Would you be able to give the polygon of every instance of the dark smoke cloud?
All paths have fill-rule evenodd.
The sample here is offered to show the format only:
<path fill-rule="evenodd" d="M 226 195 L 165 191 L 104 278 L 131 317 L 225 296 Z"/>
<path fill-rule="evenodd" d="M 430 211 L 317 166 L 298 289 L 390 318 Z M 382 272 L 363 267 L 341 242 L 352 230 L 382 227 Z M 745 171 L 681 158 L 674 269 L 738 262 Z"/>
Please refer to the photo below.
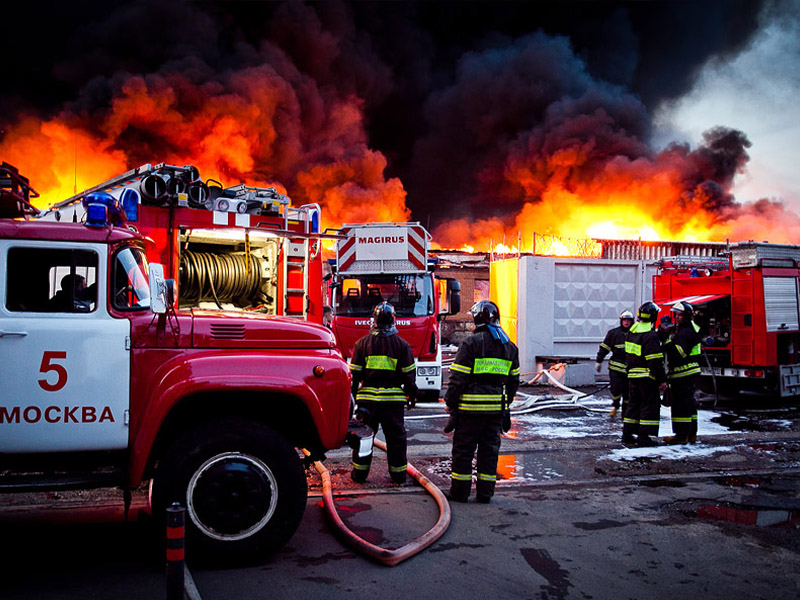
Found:
<path fill-rule="evenodd" d="M 309 189 L 307 173 L 323 171 L 328 164 L 370 154 L 375 167 L 401 179 L 413 217 L 431 224 L 454 215 L 512 214 L 520 202 L 535 201 L 542 181 L 558 176 L 568 185 L 584 181 L 613 160 L 682 160 L 685 170 L 685 201 L 720 210 L 733 202 L 729 192 L 733 174 L 745 166 L 747 141 L 743 133 L 720 129 L 711 132 L 700 149 L 674 145 L 656 156 L 648 144 L 651 111 L 660 101 L 678 96 L 689 88 L 697 69 L 711 56 L 734 53 L 751 39 L 763 3 L 744 0 L 681 2 L 199 2 L 142 0 L 125 2 L 28 3 L 6 7 L 4 36 L 5 54 L 17 57 L 6 65 L 0 103 L 0 127 L 9 128 L 21 114 L 60 115 L 84 127 L 111 131 L 144 163 L 162 148 L 188 143 L 173 132 L 168 124 L 120 123 L 101 118 L 134 77 L 148 90 L 170 89 L 175 96 L 175 113 L 200 115 L 207 100 L 235 93 L 257 102 L 259 90 L 246 87 L 244 74 L 256 76 L 268 89 L 282 93 L 272 124 L 277 137 L 268 140 L 251 171 L 281 181 L 289 188 L 306 185 L 309 195 L 325 193 Z M 350 121 L 330 116 L 346 107 L 364 116 Z M 362 175 L 362 188 L 375 184 L 375 173 Z"/>

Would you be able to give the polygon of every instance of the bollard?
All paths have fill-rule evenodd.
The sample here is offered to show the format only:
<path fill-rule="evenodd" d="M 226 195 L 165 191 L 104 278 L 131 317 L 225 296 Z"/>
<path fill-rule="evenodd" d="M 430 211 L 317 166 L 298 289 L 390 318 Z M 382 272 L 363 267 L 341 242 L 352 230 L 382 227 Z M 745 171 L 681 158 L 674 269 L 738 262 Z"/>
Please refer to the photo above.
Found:
<path fill-rule="evenodd" d="M 185 509 L 175 502 L 171 507 L 167 508 L 166 545 L 166 552 L 167 600 L 183 600 L 184 596 L 185 547 L 184 539 L 185 531 Z"/>

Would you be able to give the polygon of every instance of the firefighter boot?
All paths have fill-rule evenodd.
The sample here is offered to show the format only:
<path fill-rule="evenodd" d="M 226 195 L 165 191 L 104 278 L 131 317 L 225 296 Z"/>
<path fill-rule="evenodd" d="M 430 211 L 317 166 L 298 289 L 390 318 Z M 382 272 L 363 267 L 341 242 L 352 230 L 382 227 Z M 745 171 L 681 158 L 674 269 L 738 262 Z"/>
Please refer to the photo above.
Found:
<path fill-rule="evenodd" d="M 686 436 L 672 435 L 674 436 L 669 436 L 664 438 L 664 442 L 669 445 L 680 445 L 689 443 L 690 439 Z"/>
<path fill-rule="evenodd" d="M 451 489 L 448 493 L 447 496 L 450 501 L 453 502 L 465 503 L 468 502 L 468 495 L 462 494 L 464 493 L 455 492 Z"/>
<path fill-rule="evenodd" d="M 369 471 L 361 469 L 355 468 L 351 470 L 351 478 L 353 482 L 358 483 L 364 483 L 367 479 Z"/>
<path fill-rule="evenodd" d="M 657 441 L 645 435 L 639 435 L 636 439 L 636 445 L 640 447 L 652 447 L 660 445 Z"/>
<path fill-rule="evenodd" d="M 688 436 L 688 442 L 692 444 L 696 443 L 697 441 L 697 434 L 695 433 L 693 433 Z"/>
<path fill-rule="evenodd" d="M 390 477 L 392 482 L 396 484 L 402 484 L 406 482 L 406 471 L 405 467 L 401 470 L 395 470 L 392 468 L 390 468 Z"/>
<path fill-rule="evenodd" d="M 613 418 L 617 415 L 618 411 L 618 407 L 614 406 L 609 413 L 609 417 L 612 418 Z"/>

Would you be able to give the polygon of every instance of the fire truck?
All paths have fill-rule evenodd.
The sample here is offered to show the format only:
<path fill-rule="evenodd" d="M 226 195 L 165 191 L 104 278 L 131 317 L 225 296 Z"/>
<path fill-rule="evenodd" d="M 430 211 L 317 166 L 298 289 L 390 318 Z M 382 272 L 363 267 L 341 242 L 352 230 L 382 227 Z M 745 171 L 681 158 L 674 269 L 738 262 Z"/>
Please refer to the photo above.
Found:
<path fill-rule="evenodd" d="M 109 186 L 83 194 L 81 221 L 39 219 L 29 182 L 5 162 L 0 170 L 0 402 L 0 492 L 14 492 L 115 487 L 123 488 L 127 514 L 132 491 L 148 484 L 154 522 L 161 523 L 167 507 L 178 501 L 187 511 L 187 555 L 229 559 L 258 556 L 283 546 L 299 525 L 307 500 L 307 483 L 298 448 L 306 449 L 314 460 L 345 443 L 351 411 L 349 369 L 330 330 L 306 319 L 318 300 L 307 300 L 300 279 L 310 277 L 307 263 L 297 268 L 281 263 L 281 253 L 298 256 L 320 241 L 312 235 L 314 211 L 290 213 L 284 202 L 248 188 L 225 190 L 218 196 L 233 204 L 243 196 L 247 209 L 224 210 L 222 201 L 207 207 L 182 206 L 177 184 L 170 184 L 161 167 L 140 170 L 138 184 L 126 180 L 111 195 Z M 225 291 L 220 273 L 189 273 L 190 254 L 210 253 L 212 247 L 231 250 L 219 267 L 226 277 L 258 278 L 262 288 L 249 294 Z M 277 214 L 244 222 L 251 207 L 250 193 Z M 180 282 L 164 278 L 164 265 L 147 257 L 165 261 L 167 270 L 180 275 Z M 176 187 L 155 204 L 161 184 Z"/>
<path fill-rule="evenodd" d="M 338 231 L 343 238 L 338 241 L 336 259 L 331 260 L 332 279 L 329 286 L 331 306 L 333 310 L 332 327 L 343 355 L 349 359 L 356 341 L 368 332 L 374 307 L 384 301 L 391 303 L 396 311 L 398 333 L 411 345 L 416 359 L 419 400 L 437 401 L 442 388 L 442 356 L 440 322 L 445 316 L 460 312 L 460 283 L 454 279 L 434 277 L 435 260 L 428 258 L 431 235 L 417 222 L 401 223 L 362 223 L 346 224 Z"/>
<path fill-rule="evenodd" d="M 653 300 L 661 306 L 664 316 L 668 315 L 671 305 L 678 301 L 687 301 L 693 306 L 707 358 L 701 361 L 704 388 L 711 389 L 712 375 L 720 390 L 733 393 L 743 390 L 766 392 L 783 396 L 800 395 L 800 297 L 797 278 L 800 274 L 800 246 L 747 242 L 732 245 L 720 258 L 684 257 L 665 258 L 657 263 L 657 271 L 653 278 Z"/>
<path fill-rule="evenodd" d="M 243 184 L 225 188 L 214 180 L 203 181 L 195 167 L 161 164 L 142 165 L 54 205 L 49 212 L 57 216 L 69 216 L 71 206 L 80 210 L 82 200 L 87 194 L 102 191 L 113 195 L 136 209 L 128 209 L 127 224 L 155 242 L 154 257 L 164 265 L 166 276 L 176 279 L 179 306 L 251 311 L 275 315 L 298 317 L 321 323 L 323 310 L 321 238 L 326 237 L 320 233 L 320 207 L 315 203 L 294 208 L 289 198 L 273 188 L 250 187 Z"/>

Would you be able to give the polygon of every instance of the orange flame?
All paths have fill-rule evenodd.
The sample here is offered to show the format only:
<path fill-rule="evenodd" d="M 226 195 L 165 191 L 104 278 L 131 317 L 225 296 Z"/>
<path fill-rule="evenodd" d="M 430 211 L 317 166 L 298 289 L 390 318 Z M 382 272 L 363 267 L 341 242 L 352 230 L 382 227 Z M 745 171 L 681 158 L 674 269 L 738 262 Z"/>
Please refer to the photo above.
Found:
<path fill-rule="evenodd" d="M 336 227 L 345 222 L 406 221 L 410 215 L 405 205 L 406 192 L 398 179 L 385 179 L 386 158 L 366 146 L 362 109 L 357 99 L 328 100 L 325 115 L 301 115 L 295 90 L 265 67 L 234 74 L 224 90 L 220 84 L 197 86 L 178 74 L 129 78 L 114 95 L 109 112 L 83 118 L 67 114 L 47 120 L 29 117 L 10 128 L 0 143 L 0 157 L 20 170 L 40 194 L 37 204 L 41 209 L 143 164 L 160 163 L 196 166 L 204 179 L 214 179 L 226 186 L 243 182 L 256 186 L 274 186 L 291 197 L 294 205 L 316 202 L 323 206 L 323 227 Z"/>
<path fill-rule="evenodd" d="M 800 217 L 778 201 L 762 200 L 749 204 L 736 204 L 719 212 L 706 211 L 701 199 L 687 202 L 680 169 L 642 160 L 625 164 L 617 161 L 589 181 L 571 185 L 569 189 L 556 178 L 551 179 L 536 201 L 525 202 L 514 218 L 502 219 L 496 217 L 474 220 L 464 218 L 447 221 L 433 231 L 434 237 L 442 248 L 455 248 L 467 243 L 479 249 L 488 251 L 493 242 L 518 233 L 523 241 L 523 251 L 529 250 L 534 233 L 581 239 L 627 239 L 651 241 L 659 240 L 700 242 L 713 241 L 767 240 L 773 242 L 793 243 L 800 234 Z M 574 251 L 564 248 L 565 255 L 575 255 Z"/>

